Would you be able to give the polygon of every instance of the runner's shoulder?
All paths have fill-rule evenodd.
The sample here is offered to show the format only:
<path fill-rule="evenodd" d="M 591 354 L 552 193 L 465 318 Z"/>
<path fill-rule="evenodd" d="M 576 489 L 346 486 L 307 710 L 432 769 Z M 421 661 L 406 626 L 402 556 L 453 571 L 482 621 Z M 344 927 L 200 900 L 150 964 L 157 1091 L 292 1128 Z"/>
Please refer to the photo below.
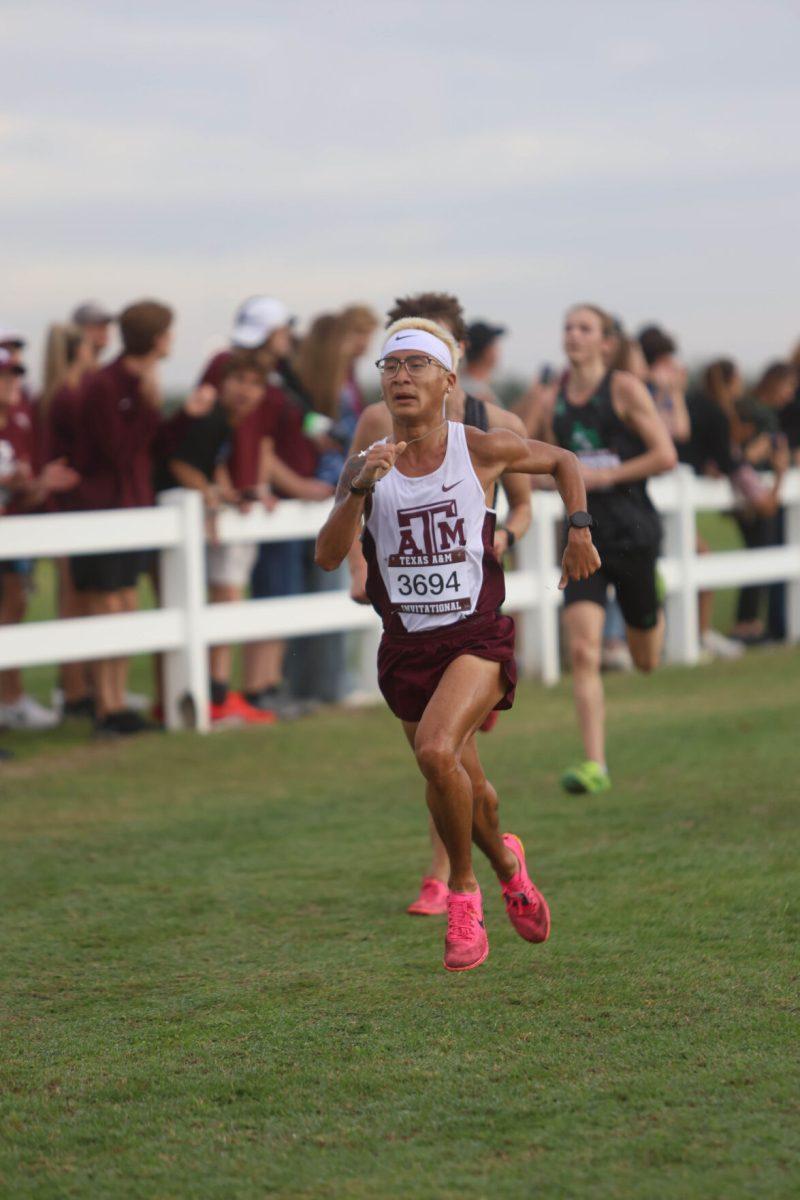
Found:
<path fill-rule="evenodd" d="M 513 452 L 515 446 L 519 446 L 520 436 L 509 428 L 498 426 L 485 432 L 471 426 L 464 426 L 467 446 L 471 455 L 475 461 L 481 464 L 492 464 L 503 461 Z"/>
<path fill-rule="evenodd" d="M 489 427 L 489 432 L 498 429 L 507 430 L 517 434 L 521 437 L 527 437 L 525 426 L 518 415 L 493 402 L 485 402 Z"/>
<path fill-rule="evenodd" d="M 649 405 L 653 403 L 650 394 L 642 381 L 630 371 L 614 370 L 610 376 L 610 386 L 613 403 L 626 407 L 639 407 L 643 404 Z"/>

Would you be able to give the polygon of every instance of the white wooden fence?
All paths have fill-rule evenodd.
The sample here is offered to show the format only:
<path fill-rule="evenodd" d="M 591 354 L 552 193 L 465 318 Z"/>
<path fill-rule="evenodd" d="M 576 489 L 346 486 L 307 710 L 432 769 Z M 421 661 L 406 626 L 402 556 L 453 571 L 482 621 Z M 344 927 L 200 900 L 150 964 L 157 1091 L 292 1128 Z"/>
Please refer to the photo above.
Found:
<path fill-rule="evenodd" d="M 362 686 L 375 689 L 375 656 L 380 624 L 372 609 L 352 603 L 346 591 L 214 605 L 206 603 L 203 512 L 199 493 L 176 489 L 161 496 L 159 507 L 135 510 L 9 517 L 0 519 L 0 555 L 3 559 L 142 549 L 159 550 L 162 607 L 152 611 L 0 626 L 0 668 L 93 659 L 161 651 L 165 654 L 165 714 L 168 727 L 208 729 L 208 646 L 343 631 L 362 632 Z M 665 518 L 665 556 L 660 563 L 667 591 L 667 660 L 695 665 L 699 655 L 697 594 L 699 590 L 787 581 L 788 640 L 800 642 L 800 470 L 791 471 L 781 487 L 786 512 L 785 546 L 697 555 L 695 525 L 697 511 L 729 511 L 735 502 L 728 482 L 696 478 L 688 468 L 681 467 L 649 484 L 653 500 Z M 535 492 L 532 530 L 518 545 L 517 568 L 506 575 L 507 610 L 519 615 L 521 670 L 551 684 L 560 677 L 557 546 L 563 509 L 556 493 Z M 314 538 L 330 505 L 285 500 L 275 511 L 225 512 L 217 524 L 222 542 L 267 542 Z"/>

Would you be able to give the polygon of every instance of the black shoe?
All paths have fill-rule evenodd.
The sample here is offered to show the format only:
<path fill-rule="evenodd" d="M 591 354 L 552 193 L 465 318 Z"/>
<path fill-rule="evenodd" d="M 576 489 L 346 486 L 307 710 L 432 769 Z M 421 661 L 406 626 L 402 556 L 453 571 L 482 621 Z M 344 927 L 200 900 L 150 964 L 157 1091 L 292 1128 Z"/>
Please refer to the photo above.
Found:
<path fill-rule="evenodd" d="M 111 713 L 102 718 L 96 717 L 94 721 L 93 732 L 95 736 L 106 738 L 121 736 L 123 731 L 120 727 L 120 713 Z"/>
<path fill-rule="evenodd" d="M 133 735 L 138 733 L 155 731 L 160 728 L 157 724 L 149 720 L 136 710 L 124 709 L 114 715 L 119 732 L 123 735 Z"/>
<path fill-rule="evenodd" d="M 89 695 L 78 700 L 68 701 L 63 704 L 62 714 L 64 717 L 85 718 L 94 719 L 95 715 L 95 703 L 94 698 Z"/>

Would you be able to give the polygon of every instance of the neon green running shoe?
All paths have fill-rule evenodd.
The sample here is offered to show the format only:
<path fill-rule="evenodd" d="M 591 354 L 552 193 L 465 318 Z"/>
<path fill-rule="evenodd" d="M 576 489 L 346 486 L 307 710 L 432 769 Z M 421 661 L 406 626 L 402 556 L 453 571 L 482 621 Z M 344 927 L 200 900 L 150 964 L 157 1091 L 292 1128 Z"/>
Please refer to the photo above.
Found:
<path fill-rule="evenodd" d="M 608 773 L 602 769 L 599 764 L 591 760 L 587 760 L 576 767 L 568 769 L 561 777 L 561 786 L 570 794 L 596 794 L 610 789 L 611 783 Z"/>

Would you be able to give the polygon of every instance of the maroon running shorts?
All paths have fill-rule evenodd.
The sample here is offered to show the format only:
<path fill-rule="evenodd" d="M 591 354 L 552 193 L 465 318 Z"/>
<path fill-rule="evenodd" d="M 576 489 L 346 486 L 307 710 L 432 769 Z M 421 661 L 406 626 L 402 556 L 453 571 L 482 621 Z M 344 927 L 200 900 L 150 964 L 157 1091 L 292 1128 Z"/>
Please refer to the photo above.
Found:
<path fill-rule="evenodd" d="M 393 714 L 403 721 L 416 722 L 420 720 L 447 667 L 461 655 L 470 655 L 501 663 L 506 677 L 506 692 L 494 708 L 501 710 L 510 709 L 513 703 L 517 679 L 517 672 L 514 657 L 515 628 L 513 620 L 508 616 L 492 612 L 473 615 L 461 621 L 435 630 L 401 635 L 383 635 L 378 654 L 378 673 L 379 687 Z"/>

